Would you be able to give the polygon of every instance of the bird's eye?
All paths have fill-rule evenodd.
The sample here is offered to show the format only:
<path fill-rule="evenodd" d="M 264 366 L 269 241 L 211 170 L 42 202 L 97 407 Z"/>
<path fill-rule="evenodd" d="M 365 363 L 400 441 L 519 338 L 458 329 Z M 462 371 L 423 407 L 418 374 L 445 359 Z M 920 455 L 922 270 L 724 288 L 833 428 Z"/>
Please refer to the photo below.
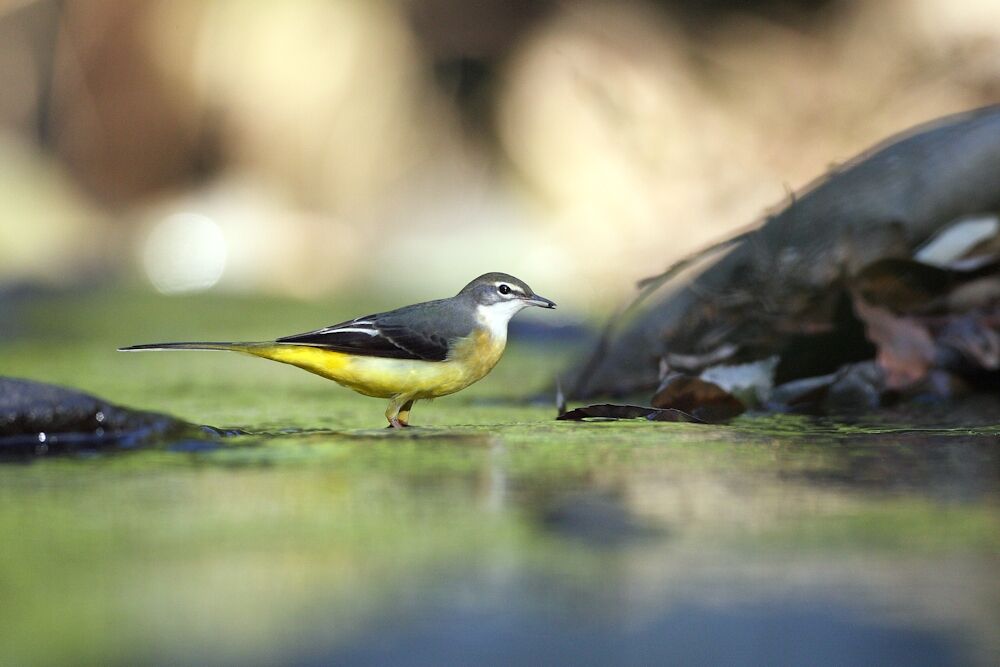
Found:
<path fill-rule="evenodd" d="M 508 285 L 504 284 L 500 284 L 498 288 L 499 293 L 503 295 L 507 295 L 511 293 L 511 289 Z"/>

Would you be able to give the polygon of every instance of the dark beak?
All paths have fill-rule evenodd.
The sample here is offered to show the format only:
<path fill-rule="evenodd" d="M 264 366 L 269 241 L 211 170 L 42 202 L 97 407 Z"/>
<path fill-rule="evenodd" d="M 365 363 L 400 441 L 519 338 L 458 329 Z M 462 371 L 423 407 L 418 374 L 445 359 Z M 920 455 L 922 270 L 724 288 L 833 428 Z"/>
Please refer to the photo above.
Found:
<path fill-rule="evenodd" d="M 538 295 L 533 295 L 525 300 L 530 305 L 537 306 L 549 309 L 555 309 L 556 305 L 554 302 Z"/>

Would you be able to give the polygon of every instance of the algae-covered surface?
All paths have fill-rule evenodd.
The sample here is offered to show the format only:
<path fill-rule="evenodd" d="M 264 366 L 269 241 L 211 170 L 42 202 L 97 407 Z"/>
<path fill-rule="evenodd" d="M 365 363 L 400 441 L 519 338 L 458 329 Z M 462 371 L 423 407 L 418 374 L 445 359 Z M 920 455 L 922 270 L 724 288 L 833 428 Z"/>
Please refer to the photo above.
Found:
<path fill-rule="evenodd" d="M 897 418 L 849 424 L 788 416 L 746 416 L 726 426 L 642 422 L 555 423 L 553 406 L 515 401 L 544 386 L 572 352 L 570 343 L 542 336 L 514 341 L 497 370 L 465 393 L 416 406 L 409 431 L 382 430 L 384 405 L 293 368 L 236 355 L 205 353 L 119 354 L 119 345 L 177 339 L 258 339 L 302 331 L 395 303 L 318 305 L 218 297 L 167 299 L 134 293 L 35 298 L 17 305 L 0 342 L 0 373 L 69 385 L 129 406 L 172 414 L 192 422 L 247 431 L 238 437 L 154 443 L 150 448 L 40 458 L 0 464 L 0 664 L 461 664 L 465 663 L 682 664 L 997 664 L 1000 652 L 1000 429 L 989 419 L 960 419 L 946 409 L 911 424 Z"/>

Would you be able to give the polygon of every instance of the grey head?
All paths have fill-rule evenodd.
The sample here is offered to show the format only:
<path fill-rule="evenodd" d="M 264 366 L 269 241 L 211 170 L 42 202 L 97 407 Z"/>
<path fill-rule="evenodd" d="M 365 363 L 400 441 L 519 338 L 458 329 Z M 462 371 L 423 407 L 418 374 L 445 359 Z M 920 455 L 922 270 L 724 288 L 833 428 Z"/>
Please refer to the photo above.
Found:
<path fill-rule="evenodd" d="M 523 281 L 511 275 L 499 272 L 492 272 L 481 275 L 469 283 L 460 291 L 458 296 L 472 299 L 479 306 L 515 311 L 528 306 L 535 306 L 552 309 L 556 307 L 555 303 L 548 299 L 534 293 L 532 289 Z"/>

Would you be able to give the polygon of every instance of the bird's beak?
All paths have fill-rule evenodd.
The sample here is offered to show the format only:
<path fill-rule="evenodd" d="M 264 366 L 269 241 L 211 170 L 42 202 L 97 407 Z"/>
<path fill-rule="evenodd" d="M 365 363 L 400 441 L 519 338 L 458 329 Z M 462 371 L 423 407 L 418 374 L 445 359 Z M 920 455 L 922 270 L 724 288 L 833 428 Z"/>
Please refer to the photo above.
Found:
<path fill-rule="evenodd" d="M 549 309 L 555 309 L 556 305 L 554 302 L 538 295 L 533 295 L 525 299 L 525 301 L 528 305 L 537 306 Z"/>

